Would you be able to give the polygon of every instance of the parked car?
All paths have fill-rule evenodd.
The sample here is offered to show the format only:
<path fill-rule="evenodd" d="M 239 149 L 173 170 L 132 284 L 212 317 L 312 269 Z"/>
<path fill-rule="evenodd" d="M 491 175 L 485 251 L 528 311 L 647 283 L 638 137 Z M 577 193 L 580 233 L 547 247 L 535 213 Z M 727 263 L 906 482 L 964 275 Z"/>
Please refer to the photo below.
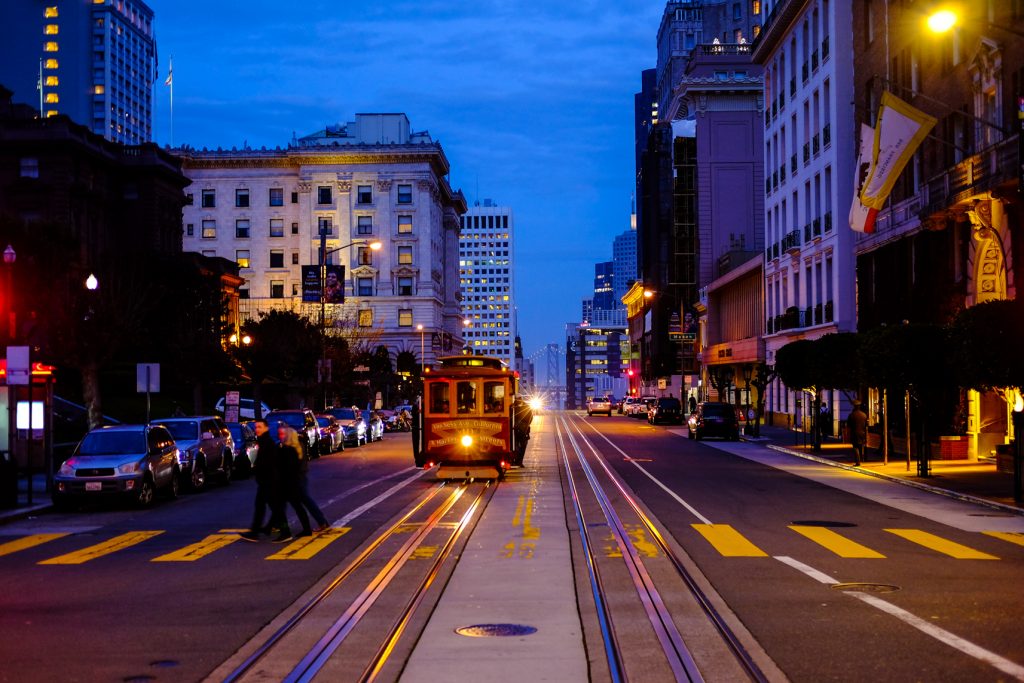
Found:
<path fill-rule="evenodd" d="M 255 419 L 254 402 L 252 398 L 240 398 L 239 405 L 239 418 L 245 420 L 251 420 Z M 219 413 L 223 415 L 225 411 L 225 399 L 222 395 L 216 403 L 214 408 L 215 412 Z M 270 407 L 265 403 L 261 401 L 262 415 L 265 418 L 271 411 Z"/>
<path fill-rule="evenodd" d="M 235 477 L 242 478 L 249 476 L 257 456 L 258 448 L 256 441 L 256 435 L 252 427 L 247 423 L 231 422 L 226 425 L 231 434 L 234 448 L 234 457 L 233 461 Z"/>
<path fill-rule="evenodd" d="M 54 477 L 52 499 L 56 507 L 66 507 L 77 500 L 116 496 L 127 498 L 139 506 L 149 506 L 158 490 L 165 490 L 171 498 L 177 497 L 179 489 L 179 450 L 170 432 L 160 425 L 116 425 L 91 430 L 80 442 L 70 458 L 63 462 Z"/>
<path fill-rule="evenodd" d="M 633 405 L 631 416 L 635 418 L 646 418 L 651 406 L 657 401 L 657 397 L 649 396 L 645 397 L 642 397 L 637 401 Z"/>
<path fill-rule="evenodd" d="M 735 441 L 739 439 L 739 424 L 735 408 L 731 404 L 718 402 L 703 402 L 698 404 L 697 409 L 688 419 L 689 438 L 699 440 L 711 436 Z"/>
<path fill-rule="evenodd" d="M 670 397 L 658 398 L 648 411 L 648 422 L 655 425 L 660 423 L 675 424 L 682 424 L 683 420 L 682 405 L 678 399 Z"/>
<path fill-rule="evenodd" d="M 618 410 L 619 414 L 624 415 L 628 415 L 631 407 L 637 400 L 635 397 L 625 397 L 619 405 Z"/>
<path fill-rule="evenodd" d="M 611 410 L 616 412 L 619 411 L 622 401 L 622 399 L 618 398 L 613 395 L 608 395 L 607 397 L 610 403 Z"/>
<path fill-rule="evenodd" d="M 173 436 L 181 453 L 179 466 L 183 480 L 193 491 L 200 491 L 207 485 L 209 474 L 216 472 L 226 484 L 230 480 L 233 468 L 234 443 L 230 432 L 221 418 L 214 416 L 196 416 L 194 417 L 168 418 L 153 420 L 152 423 L 165 426 Z"/>
<path fill-rule="evenodd" d="M 588 416 L 591 416 L 595 414 L 604 414 L 610 417 L 612 412 L 612 404 L 608 396 L 602 397 L 593 397 L 588 400 L 586 408 Z"/>
<path fill-rule="evenodd" d="M 316 416 L 319 429 L 319 449 L 321 454 L 329 454 L 340 450 L 344 450 L 344 433 L 342 428 L 338 421 L 332 415 L 320 414 Z"/>
<path fill-rule="evenodd" d="M 351 444 L 357 446 L 367 443 L 367 426 L 360 412 L 352 408 L 332 408 L 325 412 L 336 418 L 341 425 L 344 431 L 346 444 Z"/>
<path fill-rule="evenodd" d="M 265 417 L 271 430 L 276 430 L 278 424 L 282 423 L 293 428 L 297 433 L 304 450 L 304 457 L 309 460 L 319 456 L 319 425 L 312 411 L 305 409 L 292 409 L 290 410 L 278 410 L 272 411 Z"/>
<path fill-rule="evenodd" d="M 381 417 L 375 412 L 366 410 L 362 412 L 363 419 L 367 427 L 367 442 L 373 442 L 383 439 L 384 431 L 384 423 Z"/>

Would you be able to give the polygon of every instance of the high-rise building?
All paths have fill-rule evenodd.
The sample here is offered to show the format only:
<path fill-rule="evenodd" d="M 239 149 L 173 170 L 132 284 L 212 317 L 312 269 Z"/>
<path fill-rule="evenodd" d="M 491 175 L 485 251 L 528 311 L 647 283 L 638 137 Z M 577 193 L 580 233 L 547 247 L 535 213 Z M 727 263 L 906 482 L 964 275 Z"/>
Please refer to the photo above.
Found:
<path fill-rule="evenodd" d="M 615 277 L 613 261 L 595 263 L 595 268 L 593 306 L 595 310 L 609 310 L 614 309 L 616 302 L 613 297 L 614 286 L 613 283 Z"/>
<path fill-rule="evenodd" d="M 440 144 L 425 133 L 411 132 L 405 114 L 359 114 L 346 125 L 332 126 L 277 149 L 213 151 L 184 148 L 175 151 L 190 182 L 183 218 L 183 249 L 236 260 L 247 283 L 240 302 L 241 316 L 248 319 L 270 310 L 292 310 L 319 321 L 321 292 L 304 297 L 303 266 L 319 266 L 323 243 L 328 266 L 340 266 L 340 291 L 324 305 L 324 324 L 339 334 L 350 333 L 388 347 L 394 358 L 405 351 L 430 363 L 439 356 L 454 353 L 462 346 L 463 330 L 458 300 L 460 215 L 465 211 L 465 198 L 448 184 L 449 163 Z"/>
<path fill-rule="evenodd" d="M 616 306 L 622 307 L 621 299 L 638 278 L 637 271 L 637 237 L 635 225 L 635 213 L 632 217 L 634 222 L 632 227 L 614 238 L 613 245 L 613 299 Z"/>
<path fill-rule="evenodd" d="M 516 329 L 514 298 L 514 216 L 511 207 L 496 205 L 491 199 L 485 199 L 483 203 L 469 208 L 462 218 L 462 229 L 459 241 L 459 258 L 462 316 L 471 322 L 465 332 L 466 344 L 474 353 L 496 357 L 514 368 Z"/>
<path fill-rule="evenodd" d="M 133 145 L 152 140 L 153 86 L 156 78 L 157 56 L 153 27 L 154 12 L 140 0 L 8 0 L 4 4 L 4 20 L 0 24 L 0 82 L 13 91 L 15 100 L 37 106 L 44 116 L 65 115 L 111 141 Z"/>

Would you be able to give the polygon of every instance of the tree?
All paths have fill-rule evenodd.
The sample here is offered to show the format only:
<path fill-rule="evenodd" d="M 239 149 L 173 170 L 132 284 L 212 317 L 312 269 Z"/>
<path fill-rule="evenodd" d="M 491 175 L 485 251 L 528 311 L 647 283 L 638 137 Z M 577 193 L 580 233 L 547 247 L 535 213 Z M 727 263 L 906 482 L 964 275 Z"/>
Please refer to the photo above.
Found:
<path fill-rule="evenodd" d="M 315 380 L 316 362 L 320 355 L 320 330 L 307 319 L 289 311 L 273 310 L 261 315 L 259 319 L 247 322 L 242 330 L 252 338 L 252 343 L 237 348 L 236 356 L 252 383 L 254 406 L 259 418 L 262 383 L 273 377 L 291 385 L 307 389 Z"/>
<path fill-rule="evenodd" d="M 818 416 L 820 412 L 820 391 L 823 374 L 822 367 L 825 361 L 821 356 L 822 345 L 817 341 L 803 339 L 791 342 L 777 350 L 775 368 L 778 375 L 787 387 L 810 393 L 813 398 L 813 413 L 811 421 L 812 442 L 814 450 L 820 450 L 820 435 L 818 427 Z"/>
<path fill-rule="evenodd" d="M 950 350 L 959 386 L 982 391 L 1024 387 L 1024 357 L 1019 348 L 1024 339 L 1024 303 L 1020 300 L 1003 300 L 983 303 L 963 309 L 953 321 L 949 333 Z"/>

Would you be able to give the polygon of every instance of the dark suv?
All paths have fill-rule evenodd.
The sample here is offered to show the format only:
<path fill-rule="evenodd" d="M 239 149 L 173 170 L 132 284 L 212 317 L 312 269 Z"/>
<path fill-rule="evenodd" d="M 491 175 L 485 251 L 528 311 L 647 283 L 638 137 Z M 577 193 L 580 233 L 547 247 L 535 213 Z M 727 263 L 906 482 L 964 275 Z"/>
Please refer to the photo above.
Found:
<path fill-rule="evenodd" d="M 283 423 L 293 428 L 297 433 L 304 450 L 304 456 L 308 459 L 319 457 L 319 425 L 312 411 L 305 409 L 295 409 L 293 410 L 276 410 L 269 413 L 265 419 L 276 438 L 276 430 L 279 423 Z"/>
<path fill-rule="evenodd" d="M 731 404 L 718 402 L 705 402 L 698 404 L 697 409 L 688 419 L 689 438 L 698 440 L 710 436 L 736 441 L 739 439 L 739 423 L 735 408 Z"/>
<path fill-rule="evenodd" d="M 682 424 L 683 420 L 681 403 L 677 398 L 660 398 L 650 407 L 648 414 L 648 422 L 651 424 L 665 423 L 670 424 Z"/>

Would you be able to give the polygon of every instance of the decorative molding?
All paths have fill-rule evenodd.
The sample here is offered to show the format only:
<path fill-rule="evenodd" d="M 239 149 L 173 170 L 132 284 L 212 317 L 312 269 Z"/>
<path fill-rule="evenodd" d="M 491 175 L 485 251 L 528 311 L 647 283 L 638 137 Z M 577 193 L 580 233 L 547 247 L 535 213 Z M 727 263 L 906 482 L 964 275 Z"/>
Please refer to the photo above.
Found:
<path fill-rule="evenodd" d="M 374 267 L 366 265 L 360 265 L 350 271 L 353 278 L 358 277 L 376 277 L 379 271 Z"/>
<path fill-rule="evenodd" d="M 391 192 L 390 191 L 392 184 L 392 180 L 378 180 L 376 184 L 377 191 L 383 193 Z"/>
<path fill-rule="evenodd" d="M 352 180 L 339 180 L 335 182 L 339 192 L 340 193 L 347 193 L 351 192 L 352 186 Z"/>
<path fill-rule="evenodd" d="M 312 183 L 308 181 L 300 181 L 297 185 L 298 192 L 303 193 L 310 193 L 312 189 Z"/>

